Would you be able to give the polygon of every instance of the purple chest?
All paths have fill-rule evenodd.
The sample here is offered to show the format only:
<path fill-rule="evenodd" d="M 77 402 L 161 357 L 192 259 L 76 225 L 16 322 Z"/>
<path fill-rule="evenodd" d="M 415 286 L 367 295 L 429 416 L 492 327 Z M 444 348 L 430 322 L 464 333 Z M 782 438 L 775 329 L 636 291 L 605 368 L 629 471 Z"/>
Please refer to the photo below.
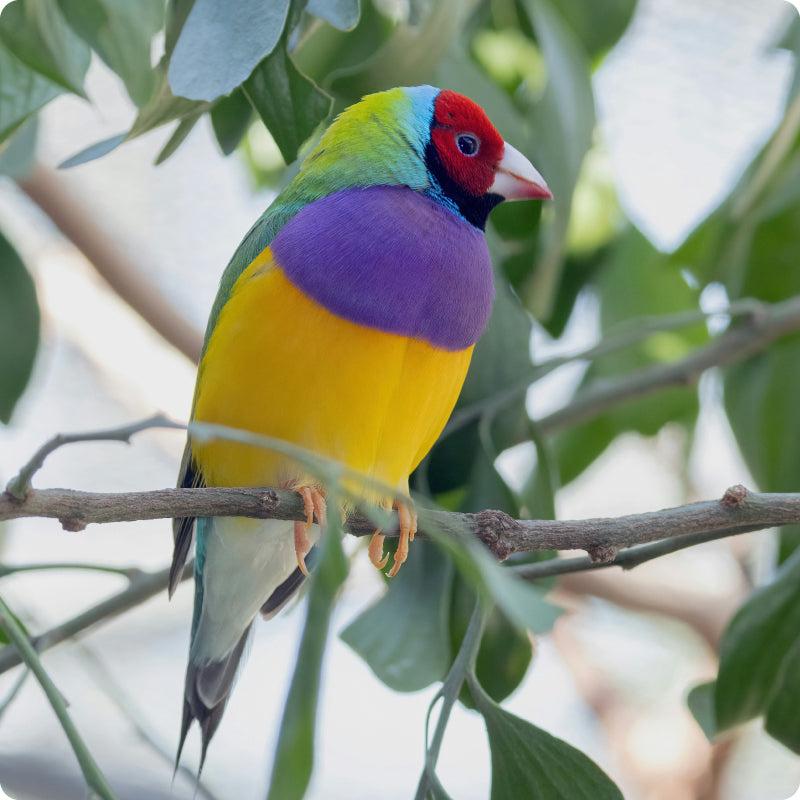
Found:
<path fill-rule="evenodd" d="M 305 207 L 280 230 L 270 246 L 277 263 L 295 286 L 339 317 L 364 326 L 425 341 L 438 348 L 450 351 L 464 350 L 476 342 L 488 322 L 494 294 L 492 268 L 483 234 L 436 202 L 408 188 L 381 186 L 346 190 L 321 199 Z"/>

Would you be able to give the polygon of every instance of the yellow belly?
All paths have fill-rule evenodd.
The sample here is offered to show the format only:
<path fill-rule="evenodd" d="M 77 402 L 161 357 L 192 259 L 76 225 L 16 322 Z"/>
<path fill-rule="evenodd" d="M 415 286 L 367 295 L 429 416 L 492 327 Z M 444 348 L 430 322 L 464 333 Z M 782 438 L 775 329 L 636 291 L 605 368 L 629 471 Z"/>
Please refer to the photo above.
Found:
<path fill-rule="evenodd" d="M 421 341 L 373 330 L 338 318 L 297 290 L 275 265 L 268 247 L 241 276 L 219 317 L 200 367 L 194 414 L 195 420 L 226 425 L 283 439 L 340 462 L 366 476 L 405 491 L 409 474 L 432 446 L 448 419 L 462 386 L 473 350 L 446 352 Z M 232 486 L 274 485 L 287 487 L 316 481 L 285 455 L 256 447 L 218 440 L 193 444 L 194 457 L 207 485 Z M 366 491 L 367 498 L 377 499 L 374 493 Z"/>

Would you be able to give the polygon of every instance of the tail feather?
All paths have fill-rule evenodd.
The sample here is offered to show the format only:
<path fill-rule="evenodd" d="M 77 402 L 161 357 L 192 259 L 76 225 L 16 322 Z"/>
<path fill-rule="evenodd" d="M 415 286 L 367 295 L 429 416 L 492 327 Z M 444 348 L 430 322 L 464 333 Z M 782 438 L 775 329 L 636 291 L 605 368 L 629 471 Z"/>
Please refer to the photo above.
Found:
<path fill-rule="evenodd" d="M 202 664 L 194 664 L 191 659 L 187 665 L 182 722 L 175 765 L 176 771 L 179 764 L 182 751 L 187 735 L 193 721 L 197 720 L 201 733 L 201 755 L 198 773 L 198 779 L 205 761 L 208 746 L 221 721 L 228 698 L 236 677 L 238 667 L 244 651 L 252 625 L 249 625 L 232 651 L 221 660 Z"/>
<path fill-rule="evenodd" d="M 202 736 L 201 769 L 211 739 L 218 728 L 242 658 L 254 618 L 262 608 L 268 615 L 276 612 L 296 591 L 304 576 L 299 572 L 294 542 L 294 522 L 218 517 L 198 519 L 196 535 L 195 582 L 195 599 L 190 648 L 186 677 L 183 714 L 176 766 L 193 720 L 197 720 Z M 318 527 L 314 524 L 308 534 L 313 544 L 319 536 Z"/>

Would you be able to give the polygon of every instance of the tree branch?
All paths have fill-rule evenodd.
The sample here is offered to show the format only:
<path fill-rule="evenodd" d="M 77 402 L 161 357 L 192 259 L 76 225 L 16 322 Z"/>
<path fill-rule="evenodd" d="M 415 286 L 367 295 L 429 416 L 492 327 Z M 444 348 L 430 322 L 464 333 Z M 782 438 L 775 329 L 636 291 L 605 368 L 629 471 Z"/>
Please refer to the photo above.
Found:
<path fill-rule="evenodd" d="M 142 603 L 153 596 L 166 590 L 169 568 L 155 572 L 141 572 L 133 577 L 126 588 L 44 633 L 30 638 L 31 644 L 39 653 L 71 638 L 98 623 L 112 618 Z M 13 647 L 6 646 L 0 650 L 0 674 L 21 663 L 20 653 Z M 185 580 L 192 575 L 192 565 L 187 565 L 180 580 Z"/>
<path fill-rule="evenodd" d="M 37 164 L 24 178 L 17 179 L 19 186 L 41 209 L 86 258 L 117 294 L 127 303 L 156 331 L 168 342 L 194 362 L 199 361 L 203 338 L 202 332 L 186 320 L 180 311 L 170 303 L 147 276 L 97 222 L 76 196 L 71 193 L 63 180 L 54 171 Z"/>
<path fill-rule="evenodd" d="M 631 568 L 652 559 L 698 543 L 740 533 L 800 522 L 800 494 L 766 494 L 750 492 L 740 485 L 729 488 L 720 501 L 706 501 L 658 511 L 613 518 L 598 518 L 575 521 L 515 520 L 498 510 L 469 514 L 420 509 L 420 537 L 426 530 L 479 538 L 497 558 L 502 560 L 515 553 L 543 550 L 585 549 L 589 556 L 552 560 L 512 568 L 527 580 L 611 566 Z M 137 493 L 99 494 L 56 489 L 31 491 L 23 502 L 7 494 L 0 496 L 0 520 L 24 517 L 47 517 L 60 519 L 67 530 L 79 530 L 93 522 L 129 521 L 177 516 L 246 516 L 258 518 L 305 519 L 302 500 L 296 492 L 267 488 L 214 488 L 206 489 L 173 489 Z M 140 604 L 165 588 L 169 569 L 154 572 L 127 571 L 131 580 L 127 588 L 32 640 L 41 651 L 72 637 L 94 625 Z M 366 515 L 356 512 L 347 519 L 347 531 L 356 536 L 372 535 L 376 524 Z M 20 663 L 19 654 L 12 648 L 0 649 L 0 674 Z M 397 536 L 396 514 L 393 526 L 382 531 L 388 536 Z M 191 575 L 191 566 L 185 567 L 183 581 Z"/>
<path fill-rule="evenodd" d="M 639 370 L 621 377 L 600 382 L 557 411 L 538 420 L 537 424 L 542 432 L 548 434 L 598 415 L 618 403 L 645 395 L 668 387 L 692 385 L 697 382 L 704 371 L 713 367 L 722 367 L 742 361 L 783 336 L 800 330 L 800 295 L 772 305 L 755 306 L 751 314 L 706 345 L 698 348 L 685 358 L 678 361 Z"/>
<path fill-rule="evenodd" d="M 593 562 L 613 563 L 620 549 L 658 540 L 683 541 L 691 534 L 716 537 L 800 522 L 800 493 L 771 494 L 750 492 L 741 485 L 727 490 L 722 500 L 699 502 L 663 510 L 619 517 L 578 520 L 514 520 L 503 512 L 489 510 L 471 514 L 420 509 L 420 534 L 424 536 L 426 530 L 438 530 L 451 535 L 478 537 L 500 561 L 515 553 L 543 550 L 585 549 Z M 88 524 L 190 516 L 240 516 L 269 519 L 301 520 L 305 518 L 302 499 L 296 492 L 272 488 L 218 488 L 170 489 L 131 493 L 93 493 L 59 489 L 32 490 L 22 502 L 7 494 L 0 496 L 0 521 L 25 517 L 58 518 L 65 529 L 78 532 Z M 357 512 L 348 517 L 347 530 L 354 536 L 365 536 L 374 533 L 376 523 L 365 514 Z M 397 535 L 396 514 L 384 534 Z"/>
<path fill-rule="evenodd" d="M 23 500 L 31 488 L 31 482 L 34 475 L 42 466 L 47 457 L 58 448 L 68 444 L 91 441 L 117 441 L 128 443 L 133 435 L 142 431 L 157 428 L 185 429 L 185 425 L 172 421 L 162 414 L 157 414 L 138 422 L 112 429 L 71 434 L 57 434 L 41 446 L 15 477 L 10 480 L 5 491 L 17 500 Z"/>

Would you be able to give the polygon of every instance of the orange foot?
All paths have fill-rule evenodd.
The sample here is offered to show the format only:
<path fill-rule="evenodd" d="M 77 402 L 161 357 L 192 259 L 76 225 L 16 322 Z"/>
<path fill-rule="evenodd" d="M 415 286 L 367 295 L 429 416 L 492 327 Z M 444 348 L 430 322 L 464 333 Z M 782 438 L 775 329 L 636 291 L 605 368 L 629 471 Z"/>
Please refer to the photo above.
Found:
<path fill-rule="evenodd" d="M 394 577 L 407 558 L 410 543 L 414 538 L 417 528 L 417 517 L 414 511 L 403 503 L 396 502 L 394 506 L 398 509 L 400 528 L 400 537 L 394 558 L 394 563 L 387 577 Z M 368 552 L 371 563 L 378 569 L 384 569 L 388 560 L 388 554 L 383 555 L 383 547 L 384 537 L 379 529 L 374 533 L 370 543 Z"/>
<path fill-rule="evenodd" d="M 321 528 L 326 527 L 326 503 L 324 495 L 318 489 L 307 486 L 302 486 L 296 490 L 303 497 L 306 521 L 294 521 L 294 541 L 298 567 L 304 575 L 310 576 L 305 563 L 305 558 L 312 546 L 307 536 L 307 532 L 313 522 L 315 515 Z"/>

